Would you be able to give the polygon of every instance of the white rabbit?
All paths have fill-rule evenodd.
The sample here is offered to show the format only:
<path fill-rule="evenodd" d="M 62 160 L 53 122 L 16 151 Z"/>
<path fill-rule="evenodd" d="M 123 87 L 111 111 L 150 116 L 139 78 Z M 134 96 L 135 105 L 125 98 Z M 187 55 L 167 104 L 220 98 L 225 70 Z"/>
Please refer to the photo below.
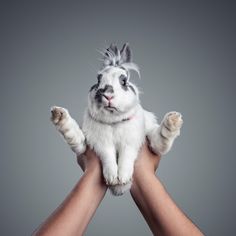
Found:
<path fill-rule="evenodd" d="M 78 156 L 84 153 L 87 145 L 95 151 L 101 160 L 104 179 L 114 195 L 120 195 L 130 188 L 132 183 L 132 176 L 134 167 L 134 163 L 138 155 L 139 150 L 147 137 L 151 150 L 160 155 L 166 154 L 170 149 L 174 140 L 179 134 L 183 121 L 180 113 L 176 112 L 167 113 L 159 126 L 153 113 L 151 113 L 143 109 L 139 101 L 139 92 L 136 86 L 130 82 L 130 69 L 139 72 L 137 65 L 131 62 L 131 52 L 128 44 L 126 42 L 120 50 L 112 44 L 104 53 L 104 62 L 102 68 L 98 73 L 97 78 L 97 83 L 91 87 L 88 97 L 88 106 L 85 112 L 82 127 L 80 128 L 74 119 L 69 115 L 68 111 L 64 108 L 54 106 L 51 110 L 52 114 L 51 120 L 64 137 L 71 148 Z"/>

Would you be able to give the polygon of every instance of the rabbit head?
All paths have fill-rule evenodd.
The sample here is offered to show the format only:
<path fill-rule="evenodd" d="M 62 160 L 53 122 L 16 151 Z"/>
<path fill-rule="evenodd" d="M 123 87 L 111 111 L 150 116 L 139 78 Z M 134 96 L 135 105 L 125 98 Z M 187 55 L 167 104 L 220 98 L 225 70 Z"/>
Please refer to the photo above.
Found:
<path fill-rule="evenodd" d="M 137 65 L 131 62 L 131 51 L 128 44 L 126 42 L 120 51 L 115 45 L 111 44 L 109 48 L 107 48 L 104 54 L 102 69 L 98 72 L 97 77 L 97 83 L 92 86 L 89 93 L 88 104 L 88 108 L 91 116 L 104 122 L 109 121 L 111 122 L 117 120 L 118 116 L 120 119 L 127 116 L 136 106 L 139 102 L 139 93 L 138 89 L 135 85 L 130 82 L 130 70 L 134 70 L 139 73 Z"/>

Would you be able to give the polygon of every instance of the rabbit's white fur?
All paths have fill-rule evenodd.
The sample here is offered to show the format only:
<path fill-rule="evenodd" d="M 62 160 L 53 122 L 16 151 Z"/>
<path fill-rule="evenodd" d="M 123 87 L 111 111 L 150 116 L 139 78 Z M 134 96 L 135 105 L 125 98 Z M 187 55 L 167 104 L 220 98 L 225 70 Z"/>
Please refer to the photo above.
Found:
<path fill-rule="evenodd" d="M 177 112 L 173 112 L 167 113 L 160 125 L 157 122 L 155 116 L 151 113 L 144 110 L 140 104 L 137 87 L 129 81 L 130 69 L 138 70 L 138 68 L 135 64 L 131 63 L 129 46 L 125 44 L 120 52 L 114 44 L 109 47 L 104 55 L 104 64 L 102 69 L 98 74 L 98 82 L 90 90 L 88 97 L 88 106 L 84 114 L 83 123 L 81 129 L 65 108 L 57 107 L 52 107 L 52 121 L 75 153 L 78 155 L 84 154 L 87 145 L 94 150 L 101 159 L 104 179 L 109 186 L 114 195 L 120 195 L 130 188 L 132 183 L 132 176 L 134 167 L 134 163 L 138 155 L 139 150 L 147 136 L 150 147 L 155 153 L 162 155 L 167 153 L 170 149 L 174 140 L 180 133 L 182 122 L 181 114 Z"/>

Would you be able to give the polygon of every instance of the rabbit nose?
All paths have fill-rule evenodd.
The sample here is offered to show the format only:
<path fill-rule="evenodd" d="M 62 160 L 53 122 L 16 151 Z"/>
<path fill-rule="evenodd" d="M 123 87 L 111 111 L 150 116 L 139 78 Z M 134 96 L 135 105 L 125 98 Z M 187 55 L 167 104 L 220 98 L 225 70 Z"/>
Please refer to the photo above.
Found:
<path fill-rule="evenodd" d="M 103 94 L 104 97 L 109 101 L 113 99 L 115 97 L 113 96 L 105 95 Z"/>

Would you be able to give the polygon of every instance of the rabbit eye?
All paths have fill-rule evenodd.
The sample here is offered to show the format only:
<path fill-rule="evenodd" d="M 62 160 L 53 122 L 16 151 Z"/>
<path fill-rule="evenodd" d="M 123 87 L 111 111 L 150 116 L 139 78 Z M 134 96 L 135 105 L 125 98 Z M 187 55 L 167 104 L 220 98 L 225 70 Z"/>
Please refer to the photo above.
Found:
<path fill-rule="evenodd" d="M 127 86 L 127 77 L 123 75 L 121 75 L 120 78 L 120 82 L 122 86 Z"/>
<path fill-rule="evenodd" d="M 127 79 L 126 78 L 122 80 L 122 85 L 125 86 L 127 85 Z"/>

